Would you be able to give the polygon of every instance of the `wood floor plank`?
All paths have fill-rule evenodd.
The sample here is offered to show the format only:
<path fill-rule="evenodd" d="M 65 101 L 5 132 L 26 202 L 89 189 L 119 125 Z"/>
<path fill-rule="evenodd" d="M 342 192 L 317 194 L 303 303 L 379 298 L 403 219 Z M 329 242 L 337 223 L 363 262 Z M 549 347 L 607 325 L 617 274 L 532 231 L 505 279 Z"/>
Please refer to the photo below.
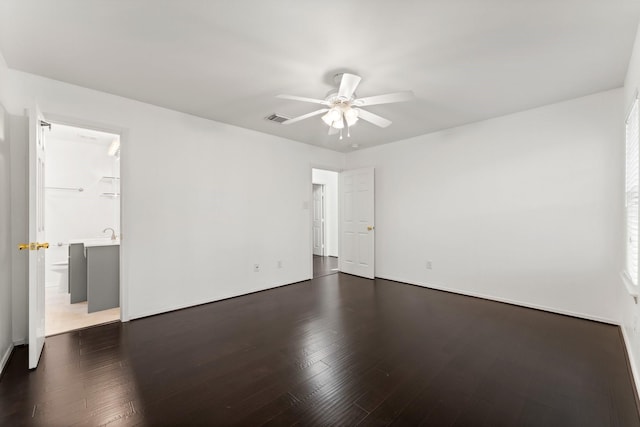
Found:
<path fill-rule="evenodd" d="M 368 280 L 342 274 L 330 274 L 306 282 L 120 324 L 116 323 L 48 337 L 38 370 L 27 370 L 28 348 L 17 347 L 0 380 L 0 425 L 66 426 L 263 425 L 311 425 L 564 426 L 640 427 L 638 411 L 618 327 L 379 279 Z"/>
<path fill-rule="evenodd" d="M 323 276 L 337 273 L 338 265 L 338 258 L 334 257 L 313 255 L 313 277 L 316 278 Z"/>

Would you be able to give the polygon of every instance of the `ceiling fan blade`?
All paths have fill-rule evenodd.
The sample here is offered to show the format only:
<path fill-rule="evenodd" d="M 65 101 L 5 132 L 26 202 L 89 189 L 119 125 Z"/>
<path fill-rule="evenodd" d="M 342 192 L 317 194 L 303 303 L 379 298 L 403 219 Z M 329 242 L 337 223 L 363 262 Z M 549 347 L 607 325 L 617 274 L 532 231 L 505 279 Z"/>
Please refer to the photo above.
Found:
<path fill-rule="evenodd" d="M 306 102 L 319 104 L 324 105 L 329 105 L 329 103 L 325 100 L 316 99 L 298 96 L 281 94 L 276 96 L 278 98 Z"/>
<path fill-rule="evenodd" d="M 338 96 L 347 100 L 351 99 L 358 85 L 361 80 L 361 77 L 353 74 L 347 73 L 343 73 L 338 92 Z"/>
<path fill-rule="evenodd" d="M 368 111 L 358 108 L 358 117 L 373 124 L 382 128 L 385 128 L 392 124 L 391 120 L 386 119 Z"/>
<path fill-rule="evenodd" d="M 404 91 L 400 92 L 374 96 L 363 98 L 358 99 L 354 101 L 354 105 L 359 106 L 370 106 L 375 105 L 402 102 L 416 99 L 412 91 Z"/>
<path fill-rule="evenodd" d="M 330 110 L 328 108 L 324 108 L 324 109 L 317 110 L 307 114 L 293 118 L 287 120 L 282 122 L 283 125 L 287 125 L 306 119 L 326 112 Z"/>

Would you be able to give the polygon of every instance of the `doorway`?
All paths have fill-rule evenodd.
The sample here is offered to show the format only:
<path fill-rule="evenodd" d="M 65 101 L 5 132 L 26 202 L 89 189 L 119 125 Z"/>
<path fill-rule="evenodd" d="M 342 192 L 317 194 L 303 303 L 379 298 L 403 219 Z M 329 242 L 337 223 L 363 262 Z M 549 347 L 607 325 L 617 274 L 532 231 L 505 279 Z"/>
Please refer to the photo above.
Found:
<path fill-rule="evenodd" d="M 313 278 L 338 273 L 338 241 L 339 237 L 338 230 L 339 225 L 338 208 L 338 182 L 339 176 L 338 172 L 312 168 L 312 236 Z"/>
<path fill-rule="evenodd" d="M 46 166 L 44 176 L 44 205 L 46 238 L 49 244 L 45 260 L 45 332 L 46 336 L 120 320 L 119 248 L 120 242 L 120 135 L 59 123 L 51 123 L 50 131 L 46 132 Z"/>

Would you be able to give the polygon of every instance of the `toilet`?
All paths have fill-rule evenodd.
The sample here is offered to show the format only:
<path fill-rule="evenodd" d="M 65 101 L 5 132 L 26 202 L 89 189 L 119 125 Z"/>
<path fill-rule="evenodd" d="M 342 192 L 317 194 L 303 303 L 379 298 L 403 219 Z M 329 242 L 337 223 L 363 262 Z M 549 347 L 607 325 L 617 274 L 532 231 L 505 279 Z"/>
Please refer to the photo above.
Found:
<path fill-rule="evenodd" d="M 60 292 L 68 293 L 68 261 L 61 261 L 59 262 L 55 262 L 51 264 L 51 271 L 57 272 L 58 276 L 58 288 Z"/>

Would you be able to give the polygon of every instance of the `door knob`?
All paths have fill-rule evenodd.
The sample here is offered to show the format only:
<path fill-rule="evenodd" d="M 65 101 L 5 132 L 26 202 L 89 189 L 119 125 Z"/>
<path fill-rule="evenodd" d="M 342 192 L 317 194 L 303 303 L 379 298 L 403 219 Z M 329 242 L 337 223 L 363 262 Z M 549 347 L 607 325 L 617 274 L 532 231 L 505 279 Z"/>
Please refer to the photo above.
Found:
<path fill-rule="evenodd" d="M 19 244 L 18 247 L 19 250 L 38 250 L 42 248 L 47 249 L 50 247 L 49 243 L 26 243 L 24 244 Z"/>
<path fill-rule="evenodd" d="M 375 227 L 373 226 L 369 226 L 368 225 L 367 230 L 370 231 L 374 230 Z"/>

